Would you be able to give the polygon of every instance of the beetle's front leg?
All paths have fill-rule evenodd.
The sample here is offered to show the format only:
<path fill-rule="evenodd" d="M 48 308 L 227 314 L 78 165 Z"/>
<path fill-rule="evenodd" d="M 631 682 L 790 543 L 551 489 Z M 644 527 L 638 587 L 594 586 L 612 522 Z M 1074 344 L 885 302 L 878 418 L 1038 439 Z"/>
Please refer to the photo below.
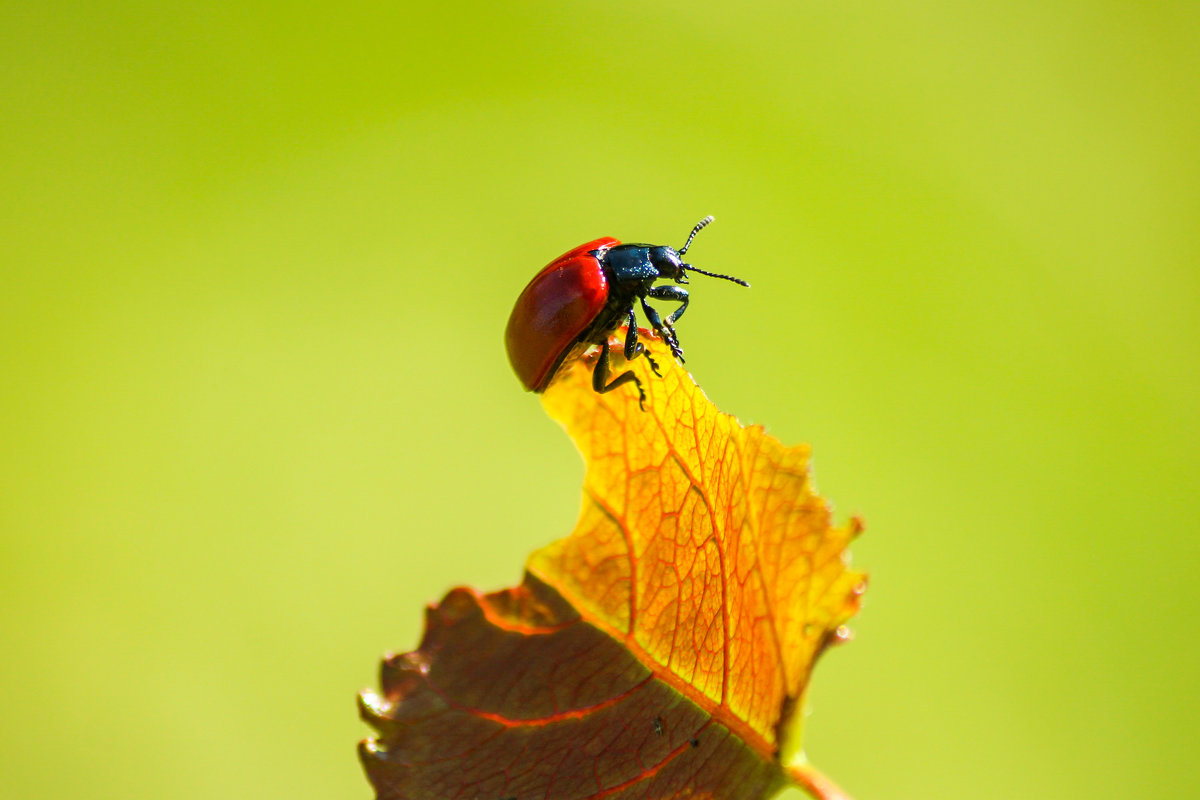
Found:
<path fill-rule="evenodd" d="M 653 307 L 649 305 L 645 297 L 641 297 L 641 304 L 644 314 L 654 329 L 670 348 L 674 357 L 682 363 L 684 362 L 683 354 L 673 330 L 669 326 L 665 325 L 658 312 Z"/>
<path fill-rule="evenodd" d="M 679 302 L 680 306 L 666 318 L 665 325 L 673 330 L 674 324 L 684 313 L 689 303 L 689 295 L 686 289 L 676 285 L 666 284 L 653 287 L 648 291 L 647 295 L 655 299 Z"/>
<path fill-rule="evenodd" d="M 638 331 L 635 313 L 631 306 L 628 313 L 628 325 L 624 348 L 625 361 L 631 361 L 640 354 L 646 358 L 652 370 L 657 377 L 662 377 L 658 366 L 646 348 L 638 339 Z"/>

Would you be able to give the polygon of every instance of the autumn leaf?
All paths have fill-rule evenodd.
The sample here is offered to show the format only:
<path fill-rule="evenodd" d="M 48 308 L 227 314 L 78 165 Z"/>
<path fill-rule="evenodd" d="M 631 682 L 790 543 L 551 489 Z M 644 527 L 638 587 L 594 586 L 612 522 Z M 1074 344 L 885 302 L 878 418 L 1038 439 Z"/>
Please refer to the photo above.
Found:
<path fill-rule="evenodd" d="M 565 365 L 543 397 L 547 411 L 565 426 L 587 462 L 582 513 L 573 534 L 531 555 L 521 586 L 489 595 L 457 588 L 428 613 L 420 649 L 384 660 L 380 695 L 366 691 L 361 698 L 362 716 L 380 732 L 359 749 L 378 798 L 564 798 L 755 798 L 767 796 L 790 779 L 821 799 L 845 796 L 803 760 L 798 714 L 816 657 L 830 644 L 847 637 L 844 624 L 858 609 L 866 578 L 848 567 L 847 545 L 862 529 L 857 519 L 838 529 L 812 483 L 807 446 L 786 448 L 758 427 L 746 427 L 717 410 L 656 339 L 647 340 L 664 376 L 652 376 L 643 357 L 631 363 L 647 390 L 646 412 L 639 410 L 636 391 L 592 392 L 590 356 Z"/>

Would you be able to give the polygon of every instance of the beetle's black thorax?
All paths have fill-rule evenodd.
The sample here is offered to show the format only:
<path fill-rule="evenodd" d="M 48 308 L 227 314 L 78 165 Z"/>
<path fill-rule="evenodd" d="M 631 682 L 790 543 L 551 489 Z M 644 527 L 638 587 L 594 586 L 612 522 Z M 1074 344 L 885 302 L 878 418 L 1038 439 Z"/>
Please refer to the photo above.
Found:
<path fill-rule="evenodd" d="M 655 280 L 663 276 L 651 258 L 652 245 L 640 244 L 621 244 L 597 254 L 608 283 L 608 294 L 606 304 L 583 338 L 594 340 L 611 332 L 627 321 L 628 312 L 638 298 L 645 297 Z"/>
<path fill-rule="evenodd" d="M 613 247 L 603 252 L 600 256 L 601 263 L 610 281 L 614 284 L 645 285 L 662 276 L 658 265 L 652 257 L 652 250 L 658 249 L 654 246 L 643 244 L 621 244 Z"/>

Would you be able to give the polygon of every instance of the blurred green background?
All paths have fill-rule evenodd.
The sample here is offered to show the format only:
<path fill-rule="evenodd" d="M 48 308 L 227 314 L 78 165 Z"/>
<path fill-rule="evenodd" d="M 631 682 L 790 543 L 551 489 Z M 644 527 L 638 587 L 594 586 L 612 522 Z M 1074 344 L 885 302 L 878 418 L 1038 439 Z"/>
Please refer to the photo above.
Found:
<path fill-rule="evenodd" d="M 5 702 L 0 730 L 0 794 L 7 798 L 369 798 L 353 747 L 369 731 L 356 720 L 354 693 L 373 683 L 380 654 L 416 645 L 424 604 L 458 583 L 494 589 L 518 581 L 527 552 L 571 529 L 583 468 L 573 447 L 508 370 L 501 334 L 515 295 L 550 257 L 598 235 L 678 245 L 698 217 L 718 216 L 690 254 L 697 265 L 750 279 L 753 290 L 698 278 L 680 331 L 693 373 L 720 407 L 791 442 L 811 441 L 821 491 L 868 524 L 854 556 L 873 578 L 854 644 L 826 656 L 816 673 L 807 741 L 811 759 L 859 798 L 1195 798 L 1200 791 L 1197 473 L 1200 469 L 1200 125 L 1200 6 L 1193 2 L 611 3 L 520 2 L 461 4 L 4 3 L 0 18 L 0 637 Z"/>

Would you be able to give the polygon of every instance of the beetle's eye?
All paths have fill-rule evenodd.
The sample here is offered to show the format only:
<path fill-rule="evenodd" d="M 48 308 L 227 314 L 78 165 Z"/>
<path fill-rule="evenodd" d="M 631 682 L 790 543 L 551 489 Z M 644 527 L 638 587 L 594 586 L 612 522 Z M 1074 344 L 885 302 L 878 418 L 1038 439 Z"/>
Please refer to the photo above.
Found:
<path fill-rule="evenodd" d="M 678 281 L 682 278 L 686 280 L 685 275 L 685 271 L 689 265 L 683 263 L 677 252 L 669 248 L 664 248 L 663 258 L 666 268 L 662 271 L 672 279 Z"/>

